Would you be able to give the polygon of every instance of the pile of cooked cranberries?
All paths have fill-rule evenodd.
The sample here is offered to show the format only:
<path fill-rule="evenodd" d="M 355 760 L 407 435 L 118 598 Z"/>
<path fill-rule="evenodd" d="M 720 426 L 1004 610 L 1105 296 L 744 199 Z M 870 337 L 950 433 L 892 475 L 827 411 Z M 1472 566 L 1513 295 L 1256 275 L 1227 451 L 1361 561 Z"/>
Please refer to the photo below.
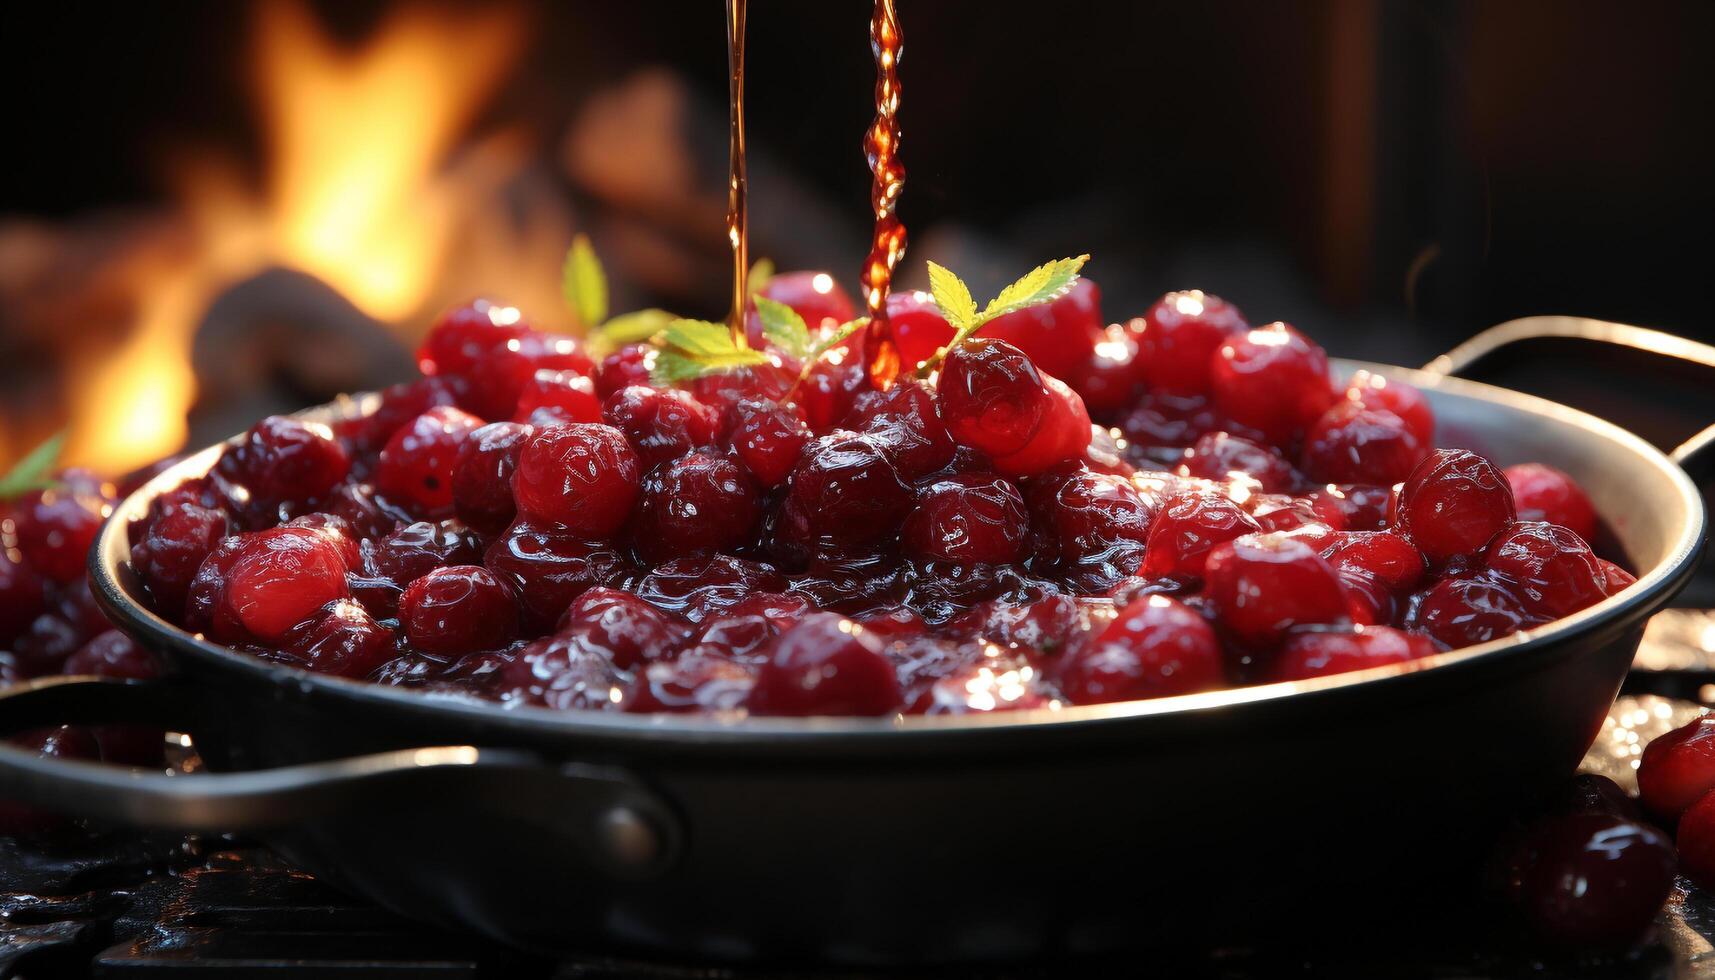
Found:
<path fill-rule="evenodd" d="M 808 369 L 771 347 L 771 362 L 666 387 L 652 382 L 653 347 L 629 345 L 595 360 L 579 340 L 530 328 L 514 310 L 479 301 L 445 315 L 420 346 L 421 379 L 381 392 L 365 415 L 339 419 L 266 418 L 228 447 L 208 473 L 160 494 L 130 528 L 131 562 L 156 612 L 212 640 L 275 661 L 339 676 L 560 709 L 814 715 L 977 712 L 1150 698 L 1390 665 L 1532 628 L 1612 595 L 1633 578 L 1590 550 L 1597 515 L 1567 475 L 1533 464 L 1504 471 L 1474 452 L 1436 448 L 1428 400 L 1408 384 L 1366 372 L 1334 384 L 1323 350 L 1283 322 L 1252 327 L 1231 304 L 1197 291 L 1166 294 L 1140 318 L 1106 326 L 1096 285 L 1084 278 L 1058 300 L 1005 315 L 948 352 L 935 375 L 872 386 L 858 336 Z M 111 654 L 95 648 L 81 555 L 113 493 L 73 481 L 13 506 L 0 570 L 11 671 L 28 676 Z M 926 293 L 890 297 L 890 324 L 904 364 L 930 358 L 954 333 Z M 825 274 L 775 276 L 762 291 L 818 327 L 850 319 L 853 303 Z M 102 641 L 146 661 L 117 634 Z M 753 313 L 752 344 L 767 345 Z"/>

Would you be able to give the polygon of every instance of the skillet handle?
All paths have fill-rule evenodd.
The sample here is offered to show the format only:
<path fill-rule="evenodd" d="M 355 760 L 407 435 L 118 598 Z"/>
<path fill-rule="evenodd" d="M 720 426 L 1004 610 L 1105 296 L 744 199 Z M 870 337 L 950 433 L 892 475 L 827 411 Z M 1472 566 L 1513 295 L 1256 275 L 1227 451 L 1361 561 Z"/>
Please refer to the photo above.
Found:
<path fill-rule="evenodd" d="M 1708 369 L 1715 379 L 1715 346 L 1651 329 L 1585 318 L 1562 316 L 1537 316 L 1513 320 L 1488 328 L 1426 365 L 1424 370 L 1433 374 L 1459 376 L 1500 350 L 1525 342 L 1542 339 L 1575 339 L 1651 353 Z M 1715 425 L 1710 425 L 1675 448 L 1670 455 L 1700 486 L 1715 481 Z"/>
<path fill-rule="evenodd" d="M 560 765 L 523 750 L 452 746 L 414 748 L 271 769 L 229 773 L 151 771 L 51 758 L 0 740 L 0 798 L 116 824 L 186 831 L 265 831 L 350 811 L 406 810 L 446 800 L 489 801 L 512 818 L 542 823 L 586 846 L 590 858 L 618 877 L 652 877 L 671 864 L 682 838 L 670 809 L 622 770 L 574 764 Z M 116 722 L 171 725 L 173 716 L 182 720 L 195 694 L 165 682 L 55 676 L 0 689 L 0 736 L 67 723 Z"/>

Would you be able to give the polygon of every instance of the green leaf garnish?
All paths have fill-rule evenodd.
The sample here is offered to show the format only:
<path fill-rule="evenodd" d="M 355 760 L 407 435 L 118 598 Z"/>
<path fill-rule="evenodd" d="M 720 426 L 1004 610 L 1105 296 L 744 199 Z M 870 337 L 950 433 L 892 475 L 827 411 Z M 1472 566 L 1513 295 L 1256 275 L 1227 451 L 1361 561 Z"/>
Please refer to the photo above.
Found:
<path fill-rule="evenodd" d="M 608 318 L 608 286 L 605 272 L 587 236 L 579 233 L 574 238 L 565 260 L 562 271 L 562 291 L 568 304 L 586 331 L 593 331 Z"/>
<path fill-rule="evenodd" d="M 0 499 L 9 499 L 31 491 L 53 488 L 58 482 L 48 477 L 66 442 L 66 433 L 62 430 L 39 445 L 24 457 L 8 472 L 0 477 Z"/>
<path fill-rule="evenodd" d="M 771 363 L 769 356 L 762 351 L 737 344 L 728 325 L 698 320 L 678 319 L 671 322 L 659 338 L 661 349 L 651 376 L 659 384 L 674 384 L 740 368 Z"/>
<path fill-rule="evenodd" d="M 764 257 L 757 260 L 751 267 L 747 275 L 747 290 L 753 298 L 764 288 L 774 276 L 776 270 L 774 264 L 770 259 Z"/>
<path fill-rule="evenodd" d="M 667 328 L 669 324 L 681 318 L 671 312 L 656 308 L 648 308 L 616 316 L 597 327 L 588 335 L 587 340 L 593 356 L 601 357 L 623 346 L 648 342 Z"/>
<path fill-rule="evenodd" d="M 1079 279 L 1079 270 L 1090 257 L 1085 254 L 1076 257 L 1059 259 L 1039 266 L 1008 286 L 979 313 L 967 286 L 951 271 L 932 262 L 928 263 L 932 294 L 955 333 L 952 339 L 918 368 L 919 377 L 926 377 L 945 357 L 949 350 L 964 341 L 993 319 L 1028 307 L 1051 302 L 1065 295 Z"/>
<path fill-rule="evenodd" d="M 753 297 L 765 337 L 776 346 L 799 359 L 805 359 L 815 343 L 810 330 L 800 314 L 789 306 L 764 296 L 757 295 Z"/>

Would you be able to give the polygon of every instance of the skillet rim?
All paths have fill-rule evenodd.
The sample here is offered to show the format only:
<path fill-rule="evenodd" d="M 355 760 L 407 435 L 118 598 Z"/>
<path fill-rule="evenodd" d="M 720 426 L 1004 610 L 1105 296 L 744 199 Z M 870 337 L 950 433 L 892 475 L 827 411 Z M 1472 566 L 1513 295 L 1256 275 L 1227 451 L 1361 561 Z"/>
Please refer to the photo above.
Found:
<path fill-rule="evenodd" d="M 1666 557 L 1619 594 L 1542 628 L 1414 661 L 1317 678 L 1118 703 L 954 716 L 755 718 L 744 716 L 563 711 L 539 707 L 504 707 L 493 702 L 345 679 L 271 662 L 216 644 L 167 622 L 131 596 L 119 581 L 119 568 L 128 558 L 128 523 L 156 496 L 191 474 L 207 471 L 224 442 L 202 449 L 154 477 L 118 504 L 90 550 L 88 565 L 97 603 L 120 625 L 147 642 L 212 667 L 315 701 L 322 699 L 392 712 L 415 721 L 453 723 L 533 737 L 582 738 L 590 742 L 670 748 L 747 747 L 854 741 L 867 747 L 900 746 L 924 737 L 943 742 L 952 734 L 987 738 L 1033 730 L 1064 733 L 1154 718 L 1185 718 L 1250 705 L 1311 711 L 1360 687 L 1377 694 L 1396 693 L 1416 675 L 1452 679 L 1456 668 L 1519 666 L 1533 654 L 1581 637 L 1606 637 L 1636 625 L 1670 599 L 1694 572 L 1707 525 L 1701 494 L 1685 472 L 1657 448 L 1619 426 L 1555 402 L 1500 387 L 1410 368 L 1345 359 L 1330 359 L 1341 375 L 1365 369 L 1417 385 L 1568 423 L 1625 450 L 1666 477 L 1679 493 L 1679 528 Z M 360 397 L 344 396 L 305 413 L 360 411 Z"/>

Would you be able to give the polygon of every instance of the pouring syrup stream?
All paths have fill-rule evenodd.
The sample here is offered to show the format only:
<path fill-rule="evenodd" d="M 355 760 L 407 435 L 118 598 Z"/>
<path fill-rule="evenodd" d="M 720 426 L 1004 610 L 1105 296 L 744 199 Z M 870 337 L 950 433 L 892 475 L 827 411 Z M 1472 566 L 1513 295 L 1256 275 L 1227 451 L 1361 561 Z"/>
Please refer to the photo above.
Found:
<path fill-rule="evenodd" d="M 726 0 L 726 18 L 729 53 L 729 184 L 727 230 L 732 250 L 732 304 L 729 316 L 729 326 L 735 347 L 741 350 L 748 346 L 746 325 L 748 253 L 747 181 L 744 118 L 744 43 L 747 0 Z"/>
<path fill-rule="evenodd" d="M 867 369 L 873 383 L 880 388 L 890 387 L 901 367 L 885 309 L 894 269 L 906 249 L 906 229 L 895 213 L 906 173 L 897 155 L 901 135 L 897 115 L 900 99 L 898 67 L 904 41 L 893 0 L 876 0 L 869 30 L 877 71 L 874 99 L 876 115 L 864 138 L 864 150 L 872 174 L 871 203 L 875 218 L 871 249 L 860 277 L 870 321 L 866 335 Z"/>

